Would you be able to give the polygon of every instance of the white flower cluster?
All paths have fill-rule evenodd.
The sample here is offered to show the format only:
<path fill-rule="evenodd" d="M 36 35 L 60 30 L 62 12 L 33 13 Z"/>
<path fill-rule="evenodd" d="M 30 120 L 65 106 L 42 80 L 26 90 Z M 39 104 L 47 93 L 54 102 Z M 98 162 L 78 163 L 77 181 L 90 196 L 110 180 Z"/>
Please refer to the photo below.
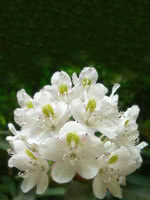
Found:
<path fill-rule="evenodd" d="M 10 144 L 10 148 L 9 152 L 11 156 L 8 162 L 8 167 L 15 167 L 20 170 L 19 175 L 24 179 L 21 188 L 23 192 L 27 192 L 36 186 L 37 195 L 42 193 L 47 189 L 50 176 L 56 183 L 65 183 L 69 182 L 74 178 L 76 174 L 85 179 L 93 179 L 93 191 L 95 196 L 101 199 L 105 197 L 107 190 L 112 193 L 113 196 L 121 198 L 122 194 L 120 185 L 125 185 L 126 181 L 126 176 L 130 174 L 141 166 L 142 160 L 140 152 L 147 144 L 145 141 L 138 144 L 139 138 L 138 126 L 136 122 L 139 112 L 138 105 L 134 105 L 123 112 L 118 111 L 118 96 L 116 92 L 120 84 L 115 84 L 110 95 L 106 95 L 109 90 L 102 84 L 97 82 L 98 74 L 94 67 L 85 67 L 81 72 L 78 78 L 75 72 L 71 80 L 68 74 L 63 71 L 54 73 L 51 79 L 51 85 L 47 85 L 38 92 L 32 98 L 22 89 L 17 93 L 17 97 L 20 107 L 14 111 L 14 118 L 16 123 L 21 127 L 18 132 L 12 124 L 9 124 L 9 129 L 14 135 L 6 137 Z M 96 136 L 99 131 L 100 136 Z"/>

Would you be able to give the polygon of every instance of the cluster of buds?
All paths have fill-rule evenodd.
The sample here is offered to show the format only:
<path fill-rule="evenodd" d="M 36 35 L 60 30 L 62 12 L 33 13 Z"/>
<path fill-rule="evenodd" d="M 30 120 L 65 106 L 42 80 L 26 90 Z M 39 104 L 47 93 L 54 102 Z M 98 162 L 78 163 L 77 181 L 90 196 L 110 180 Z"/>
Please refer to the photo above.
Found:
<path fill-rule="evenodd" d="M 76 73 L 73 73 L 72 80 L 68 74 L 63 71 L 54 73 L 51 79 L 51 85 L 47 85 L 37 92 L 32 99 L 22 88 L 17 94 L 17 97 L 20 107 L 14 111 L 14 120 L 20 126 L 20 130 L 16 130 L 13 124 L 9 123 L 8 126 L 13 135 L 6 138 L 10 145 L 11 156 L 8 162 L 8 167 L 15 167 L 20 170 L 19 175 L 24 179 L 21 188 L 23 192 L 27 192 L 36 186 L 36 194 L 43 194 L 47 188 L 50 178 L 54 181 L 60 184 L 67 183 L 71 181 L 77 175 L 83 178 L 92 180 L 93 193 L 97 198 L 101 199 L 105 197 L 107 190 L 114 196 L 120 198 L 122 197 L 121 185 L 126 185 L 126 176 L 132 173 L 141 166 L 142 160 L 140 153 L 143 148 L 148 144 L 145 142 L 139 143 L 139 135 L 138 126 L 136 122 L 139 112 L 139 107 L 134 105 L 121 113 L 118 108 L 118 96 L 116 92 L 120 85 L 116 84 L 113 86 L 111 94 L 107 95 L 108 89 L 102 84 L 97 82 L 98 78 L 98 74 L 95 68 L 91 67 L 84 67 L 78 77 Z"/>

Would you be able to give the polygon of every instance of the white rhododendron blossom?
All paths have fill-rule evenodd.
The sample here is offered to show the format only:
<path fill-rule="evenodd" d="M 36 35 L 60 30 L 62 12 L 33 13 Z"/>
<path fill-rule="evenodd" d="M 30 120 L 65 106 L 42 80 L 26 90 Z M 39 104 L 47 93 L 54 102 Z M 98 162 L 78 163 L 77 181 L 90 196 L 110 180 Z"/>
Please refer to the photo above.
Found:
<path fill-rule="evenodd" d="M 94 194 L 98 199 L 103 199 L 108 191 L 114 196 L 120 198 L 122 197 L 122 192 L 121 185 L 126 185 L 126 177 L 140 167 L 142 163 L 141 150 L 148 145 L 145 141 L 139 143 L 139 135 L 138 126 L 136 122 L 139 114 L 139 108 L 136 104 L 129 108 L 125 112 L 118 110 L 118 96 L 117 91 L 120 86 L 118 83 L 114 84 L 112 90 L 108 96 L 108 89 L 102 83 L 98 83 L 98 74 L 95 68 L 91 67 L 85 67 L 78 76 L 74 72 L 71 79 L 67 72 L 62 71 L 54 73 L 51 79 L 51 85 L 46 85 L 31 98 L 22 88 L 17 94 L 18 103 L 20 107 L 14 111 L 14 120 L 21 127 L 17 131 L 14 125 L 9 122 L 8 127 L 13 135 L 6 138 L 10 145 L 9 153 L 11 157 L 8 162 L 8 166 L 18 168 L 20 177 L 24 179 L 21 186 L 22 192 L 27 192 L 36 186 L 36 193 L 41 194 L 46 191 L 50 178 L 54 181 L 60 184 L 72 181 L 74 177 L 91 180 Z"/>
<path fill-rule="evenodd" d="M 23 177 L 24 179 L 23 184 L 22 182 L 21 189 L 24 191 L 22 192 L 27 192 L 33 188 L 35 185 L 36 187 L 37 194 L 39 194 L 43 193 L 46 189 L 48 185 L 48 175 L 47 173 L 49 169 L 48 162 L 40 157 L 38 153 L 38 152 L 31 151 L 21 140 L 17 140 L 15 141 L 14 141 L 12 146 L 12 150 L 11 154 L 12 154 L 11 158 L 9 159 L 8 166 L 11 167 L 15 167 L 19 169 L 20 171 L 19 176 Z"/>

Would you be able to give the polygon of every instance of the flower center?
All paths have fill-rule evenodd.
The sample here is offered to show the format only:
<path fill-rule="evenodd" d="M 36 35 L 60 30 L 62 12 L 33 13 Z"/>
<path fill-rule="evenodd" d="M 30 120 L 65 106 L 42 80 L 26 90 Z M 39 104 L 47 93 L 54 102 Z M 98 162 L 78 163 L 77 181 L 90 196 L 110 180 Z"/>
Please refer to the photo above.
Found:
<path fill-rule="evenodd" d="M 111 157 L 108 161 L 109 164 L 113 164 L 117 162 L 118 158 L 118 157 L 119 156 L 115 155 Z"/>
<path fill-rule="evenodd" d="M 46 104 L 48 105 L 43 106 L 42 111 L 44 115 L 48 118 L 50 117 L 54 118 L 55 116 L 54 110 L 50 104 Z"/>
<path fill-rule="evenodd" d="M 66 84 L 61 84 L 58 89 L 60 94 L 61 94 L 64 95 L 62 94 L 68 93 L 68 88 Z"/>
<path fill-rule="evenodd" d="M 33 104 L 30 100 L 29 103 L 28 101 L 26 105 L 27 107 L 29 109 L 33 108 Z"/>
<path fill-rule="evenodd" d="M 69 146 L 76 145 L 74 146 L 78 146 L 80 142 L 80 137 L 76 134 L 78 133 L 72 132 L 74 133 L 68 133 L 67 136 L 67 142 Z"/>
<path fill-rule="evenodd" d="M 88 111 L 92 113 L 95 109 L 96 107 L 96 101 L 94 99 L 90 99 L 88 102 L 87 106 L 86 107 L 86 111 Z"/>
<path fill-rule="evenodd" d="M 83 87 L 88 86 L 90 86 L 92 82 L 92 81 L 87 78 L 84 78 L 82 81 L 82 83 Z"/>

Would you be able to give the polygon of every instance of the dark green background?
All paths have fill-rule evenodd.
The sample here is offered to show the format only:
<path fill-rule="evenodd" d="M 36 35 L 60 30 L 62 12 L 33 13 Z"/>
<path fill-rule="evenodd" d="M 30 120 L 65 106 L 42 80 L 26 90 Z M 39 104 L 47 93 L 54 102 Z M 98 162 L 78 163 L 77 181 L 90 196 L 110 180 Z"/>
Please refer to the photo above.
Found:
<path fill-rule="evenodd" d="M 84 199 L 83 195 L 76 196 L 78 193 L 76 182 L 71 185 L 60 186 L 58 187 L 53 183 L 51 184 L 53 189 L 49 189 L 48 194 L 42 197 L 32 195 L 32 191 L 28 196 L 23 196 L 19 189 L 20 181 L 15 177 L 18 171 L 7 169 L 7 162 L 8 158 L 6 150 L 7 145 L 4 139 L 8 133 L 7 130 L 7 122 L 13 122 L 13 111 L 17 106 L 16 93 L 20 88 L 25 88 L 28 93 L 32 95 L 46 84 L 49 84 L 50 78 L 53 73 L 58 70 L 64 70 L 71 75 L 75 70 L 78 74 L 84 66 L 92 65 L 95 66 L 99 74 L 99 81 L 103 82 L 110 90 L 115 82 L 119 82 L 122 86 L 119 90 L 120 100 L 119 106 L 122 111 L 133 104 L 138 104 L 141 110 L 138 121 L 142 139 L 150 143 L 150 48 L 150 0 L 137 1 L 139 0 L 123 1 L 116 0 L 110 1 L 92 0 L 45 0 L 41 1 L 29 0 L 11 0 L 0 2 L 0 171 L 2 174 L 0 177 L 0 199 L 6 200 L 9 199 L 17 200 L 30 199 L 64 199 L 63 195 L 67 187 L 73 187 L 72 195 L 68 192 L 65 199 Z M 143 167 L 128 179 L 128 187 L 124 189 L 126 200 L 150 200 L 150 177 L 149 173 L 150 161 L 150 151 L 147 147 L 142 153 L 144 160 Z M 87 183 L 80 183 L 83 187 L 83 193 L 86 194 L 85 189 L 89 187 Z M 86 199 L 94 199 L 94 196 L 87 195 Z"/>

